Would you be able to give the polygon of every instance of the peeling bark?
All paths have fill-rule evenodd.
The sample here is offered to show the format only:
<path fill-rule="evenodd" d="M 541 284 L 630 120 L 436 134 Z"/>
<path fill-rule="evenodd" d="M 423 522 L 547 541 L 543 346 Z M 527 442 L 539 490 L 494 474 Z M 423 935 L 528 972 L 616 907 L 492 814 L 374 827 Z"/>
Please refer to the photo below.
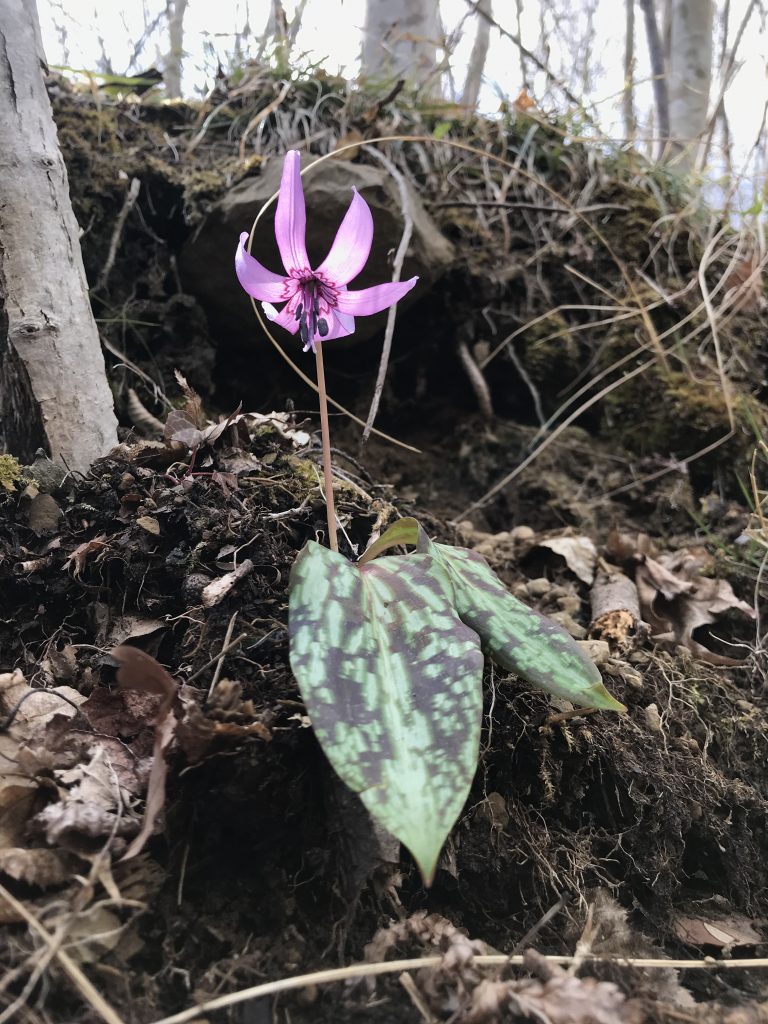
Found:
<path fill-rule="evenodd" d="M 607 641 L 612 651 L 624 654 L 633 648 L 640 638 L 647 633 L 647 628 L 642 622 L 637 587 L 631 579 L 619 571 L 599 571 L 591 591 L 592 619 L 589 631 L 590 638 Z"/>
<path fill-rule="evenodd" d="M 82 471 L 116 443 L 116 422 L 98 334 L 91 310 L 78 237 L 78 227 L 70 202 L 67 174 L 59 148 L 43 77 L 45 65 L 34 0 L 0 0 L 0 165 L 0 447 L 29 462 L 39 446 L 74 470 Z"/>

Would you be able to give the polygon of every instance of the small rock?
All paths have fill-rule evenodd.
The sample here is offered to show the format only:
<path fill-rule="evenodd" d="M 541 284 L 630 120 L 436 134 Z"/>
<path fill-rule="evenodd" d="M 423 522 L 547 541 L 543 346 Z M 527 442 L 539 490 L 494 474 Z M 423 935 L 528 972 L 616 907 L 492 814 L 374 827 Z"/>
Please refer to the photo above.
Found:
<path fill-rule="evenodd" d="M 524 525 L 519 525 L 521 526 L 514 527 L 510 533 L 511 539 L 519 543 L 531 541 L 535 538 L 535 532 L 531 527 Z"/>
<path fill-rule="evenodd" d="M 557 597 L 557 604 L 560 610 L 571 615 L 575 615 L 580 611 L 581 605 L 581 600 L 577 595 L 569 594 Z"/>
<path fill-rule="evenodd" d="M 656 703 L 651 703 L 644 710 L 645 723 L 650 731 L 659 734 L 663 732 L 659 711 Z"/>
<path fill-rule="evenodd" d="M 585 628 L 575 621 L 573 617 L 566 612 L 557 612 L 547 616 L 553 621 L 564 628 L 575 640 L 583 640 L 586 636 L 586 632 Z"/>
<path fill-rule="evenodd" d="M 23 467 L 25 476 L 29 479 L 34 480 L 40 493 L 47 494 L 53 494 L 57 492 L 68 475 L 68 471 L 62 466 L 54 462 L 48 457 L 43 449 L 39 447 L 36 451 L 33 463 Z"/>
<path fill-rule="evenodd" d="M 493 556 L 495 549 L 495 544 L 490 540 L 488 541 L 484 541 L 474 546 L 473 550 L 479 554 L 486 558 Z"/>
<path fill-rule="evenodd" d="M 552 585 L 548 579 L 544 577 L 540 577 L 527 582 L 526 586 L 527 592 L 531 597 L 542 597 L 549 594 Z"/>
<path fill-rule="evenodd" d="M 610 658 L 610 647 L 607 641 L 594 639 L 586 639 L 579 642 L 579 646 L 598 667 L 607 663 Z"/>

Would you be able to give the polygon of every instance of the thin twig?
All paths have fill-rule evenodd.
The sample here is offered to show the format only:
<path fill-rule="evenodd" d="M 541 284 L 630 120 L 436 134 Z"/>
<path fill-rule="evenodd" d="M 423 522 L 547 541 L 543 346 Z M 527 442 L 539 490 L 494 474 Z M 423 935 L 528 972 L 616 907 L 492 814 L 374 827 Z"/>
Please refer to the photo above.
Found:
<path fill-rule="evenodd" d="M 483 200 L 457 200 L 455 201 L 444 201 L 427 203 L 430 209 L 456 208 L 496 208 L 525 209 L 540 212 L 572 215 L 573 210 L 564 207 L 548 206 L 526 202 Z M 576 208 L 580 214 L 608 210 L 627 211 L 631 208 L 624 204 L 605 203 Z"/>
<path fill-rule="evenodd" d="M 482 372 L 473 358 L 467 345 L 463 340 L 458 340 L 457 345 L 457 350 L 460 360 L 472 387 L 484 418 L 491 421 L 494 417 L 494 413 L 490 391 Z"/>
<path fill-rule="evenodd" d="M 230 643 L 236 620 L 239 612 L 235 611 L 231 617 L 225 635 L 223 647 L 217 658 L 216 666 L 212 680 L 208 691 L 207 700 L 210 701 L 216 686 L 223 667 L 226 652 Z"/>
<path fill-rule="evenodd" d="M 64 950 L 58 948 L 54 954 L 61 966 L 87 1003 L 108 1024 L 125 1024 L 117 1012 L 109 1005 L 78 966 Z M 0 883 L 0 901 L 5 901 L 49 947 L 54 943 L 54 937 L 4 886 Z"/>
<path fill-rule="evenodd" d="M 585 402 L 554 429 L 533 452 L 474 502 L 453 519 L 453 523 L 461 522 L 484 505 L 501 490 L 512 482 L 547 448 L 559 437 L 561 433 L 577 419 L 580 415 L 620 386 L 650 369 L 656 362 L 655 357 L 642 363 L 618 379 L 611 382 Z M 672 346 L 667 352 L 672 352 L 676 346 Z"/>
<path fill-rule="evenodd" d="M 133 178 L 131 182 L 122 207 L 115 222 L 107 257 L 94 290 L 101 290 L 105 288 L 114 265 L 127 218 L 138 198 L 142 182 L 137 178 Z"/>
<path fill-rule="evenodd" d="M 116 347 L 112 342 L 107 339 L 100 332 L 100 339 L 102 346 L 139 377 L 152 389 L 155 399 L 162 401 L 169 410 L 173 409 L 173 405 L 162 390 L 158 383 L 147 374 L 137 365 L 128 358 L 126 354 Z"/>
<path fill-rule="evenodd" d="M 239 147 L 239 159 L 241 162 L 245 160 L 245 147 L 246 141 L 251 132 L 264 120 L 281 106 L 293 84 L 290 79 L 284 83 L 283 87 L 278 95 L 272 102 L 262 109 L 257 112 L 247 125 L 240 140 Z"/>
<path fill-rule="evenodd" d="M 727 412 L 730 428 L 733 433 L 735 426 L 735 421 L 730 390 L 730 382 L 726 374 L 719 336 L 717 320 L 706 278 L 706 272 L 708 268 L 714 247 L 725 231 L 724 228 L 715 234 L 708 244 L 701 259 L 698 271 L 698 279 L 708 321 L 710 326 L 725 407 Z"/>
<path fill-rule="evenodd" d="M 466 0 L 474 13 L 488 21 L 501 35 L 506 37 L 516 45 L 522 55 L 532 62 L 547 78 L 551 83 L 561 89 L 568 100 L 578 109 L 582 112 L 586 120 L 593 124 L 593 120 L 584 107 L 583 101 L 579 100 L 569 89 L 565 83 L 555 75 L 545 63 L 523 44 L 519 36 L 503 28 L 497 20 L 482 7 L 479 0 Z"/>
<path fill-rule="evenodd" d="M 524 935 L 515 945 L 513 949 L 513 953 L 529 948 L 534 939 L 549 922 L 560 913 L 569 902 L 571 898 L 569 894 L 563 893 L 556 903 L 545 912 L 542 916 Z"/>
<path fill-rule="evenodd" d="M 229 643 L 224 646 L 219 652 L 186 680 L 187 684 L 191 683 L 213 665 L 217 662 L 231 650 L 247 638 L 248 634 L 245 631 Z"/>
<path fill-rule="evenodd" d="M 215 998 L 176 1014 L 156 1020 L 152 1024 L 183 1024 L 216 1010 L 280 992 L 352 979 L 439 967 L 445 962 L 441 955 L 419 958 L 366 964 L 360 963 L 341 968 L 325 970 L 265 983 Z M 591 956 L 588 963 L 610 963 L 622 966 L 641 968 L 708 970 L 768 968 L 768 958 L 722 960 L 709 957 L 701 960 Z M 483 955 L 472 958 L 472 965 L 480 967 L 519 966 L 524 965 L 524 956 Z M 548 955 L 541 958 L 548 962 L 561 965 L 570 965 L 577 958 L 567 955 Z"/>
<path fill-rule="evenodd" d="M 430 1011 L 424 999 L 411 975 L 406 972 L 402 972 L 398 980 L 406 992 L 415 1008 L 416 1008 L 425 1024 L 438 1024 L 437 1020 Z"/>
<path fill-rule="evenodd" d="M 393 262 L 392 283 L 400 281 L 404 259 L 412 236 L 413 228 L 413 221 L 410 209 L 410 199 L 404 178 L 389 159 L 379 149 L 371 148 L 371 154 L 382 163 L 387 171 L 394 179 L 398 188 L 404 221 L 403 233 Z M 381 356 L 371 404 L 360 443 L 365 444 L 369 438 L 378 410 L 388 367 L 394 330 L 397 305 L 395 302 L 388 310 Z"/>
<path fill-rule="evenodd" d="M 328 410 L 322 349 L 322 342 L 317 342 L 315 347 L 317 379 L 320 410 L 323 464 L 325 487 L 325 498 L 328 528 L 328 538 L 330 549 L 338 553 L 338 543 L 333 486 L 333 472 L 330 448 L 330 436 Z"/>

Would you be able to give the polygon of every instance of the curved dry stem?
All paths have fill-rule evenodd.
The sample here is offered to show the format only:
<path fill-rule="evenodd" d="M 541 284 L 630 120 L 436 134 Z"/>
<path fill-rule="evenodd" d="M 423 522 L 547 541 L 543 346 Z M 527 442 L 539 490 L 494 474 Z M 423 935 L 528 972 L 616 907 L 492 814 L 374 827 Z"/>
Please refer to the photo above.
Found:
<path fill-rule="evenodd" d="M 176 1014 L 156 1020 L 152 1024 L 185 1024 L 210 1012 L 266 996 L 310 986 L 423 969 L 440 967 L 444 962 L 442 955 L 373 963 L 360 963 L 340 968 L 324 970 L 262 984 L 214 998 Z M 546 955 L 541 958 L 550 963 L 566 966 L 576 963 L 607 963 L 634 968 L 704 970 L 735 969 L 755 969 L 768 967 L 768 958 L 736 959 L 673 959 L 599 956 Z M 525 960 L 524 955 L 480 955 L 472 958 L 472 965 L 478 967 L 499 967 L 522 966 Z"/>

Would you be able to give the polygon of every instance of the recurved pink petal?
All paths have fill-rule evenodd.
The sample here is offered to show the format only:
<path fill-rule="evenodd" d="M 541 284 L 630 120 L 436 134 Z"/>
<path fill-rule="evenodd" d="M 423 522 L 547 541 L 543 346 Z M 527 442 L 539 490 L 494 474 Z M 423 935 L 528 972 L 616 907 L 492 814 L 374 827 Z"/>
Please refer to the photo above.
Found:
<path fill-rule="evenodd" d="M 327 319 L 329 324 L 329 331 L 325 338 L 316 335 L 315 342 L 325 342 L 333 339 L 350 335 L 354 333 L 355 327 L 354 317 L 341 313 L 337 310 L 333 310 Z"/>
<path fill-rule="evenodd" d="M 275 231 L 276 239 L 286 272 L 308 270 L 309 264 L 305 243 L 306 225 L 306 211 L 300 173 L 300 153 L 294 150 L 287 153 L 284 163 L 275 219 Z"/>
<path fill-rule="evenodd" d="M 243 232 L 240 237 L 235 260 L 236 274 L 241 285 L 248 294 L 260 301 L 274 302 L 279 301 L 284 297 L 285 287 L 285 277 L 273 273 L 267 269 L 248 253 L 245 247 L 248 237 L 248 232 Z"/>
<path fill-rule="evenodd" d="M 373 235 L 373 219 L 367 203 L 354 188 L 353 198 L 338 230 L 327 258 L 317 269 L 317 273 L 336 285 L 345 285 L 359 274 L 367 261 L 370 252 Z"/>
<path fill-rule="evenodd" d="M 383 284 L 356 291 L 342 291 L 337 295 L 336 306 L 339 312 L 354 316 L 363 315 L 370 315 L 387 308 L 397 302 L 415 286 L 419 277 L 414 277 L 407 281 Z"/>

